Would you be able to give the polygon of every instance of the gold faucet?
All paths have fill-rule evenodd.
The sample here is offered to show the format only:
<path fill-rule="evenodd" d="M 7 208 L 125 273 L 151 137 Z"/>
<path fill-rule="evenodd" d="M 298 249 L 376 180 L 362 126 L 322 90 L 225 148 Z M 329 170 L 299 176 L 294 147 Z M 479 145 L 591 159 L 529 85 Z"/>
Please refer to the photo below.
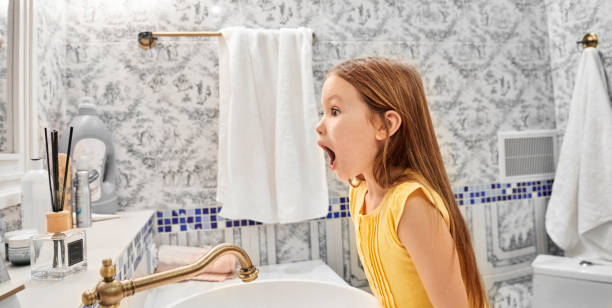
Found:
<path fill-rule="evenodd" d="M 115 269 L 112 264 L 112 259 L 104 259 L 100 273 L 103 279 L 97 284 L 94 290 L 88 290 L 82 293 L 82 303 L 86 306 L 91 306 L 97 301 L 102 308 L 117 308 L 123 298 L 133 295 L 137 292 L 180 281 L 191 278 L 201 273 L 210 264 L 226 253 L 234 254 L 242 265 L 238 276 L 244 282 L 249 282 L 257 279 L 258 271 L 253 265 L 249 257 L 243 249 L 237 246 L 226 243 L 216 246 L 194 263 L 171 270 L 154 274 L 136 279 L 119 281 L 114 279 Z"/>

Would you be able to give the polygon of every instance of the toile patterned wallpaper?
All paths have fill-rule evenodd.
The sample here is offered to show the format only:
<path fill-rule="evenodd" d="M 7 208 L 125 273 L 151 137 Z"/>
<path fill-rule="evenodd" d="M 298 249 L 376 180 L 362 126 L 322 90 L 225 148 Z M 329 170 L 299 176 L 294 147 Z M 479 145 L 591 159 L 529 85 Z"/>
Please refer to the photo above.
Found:
<path fill-rule="evenodd" d="M 0 235 L 12 231 L 17 230 L 21 228 L 21 209 L 20 205 L 13 205 L 0 210 Z"/>
<path fill-rule="evenodd" d="M 452 185 L 496 182 L 497 175 L 497 130 L 554 129 L 555 121 L 547 37 L 533 34 L 547 33 L 544 2 L 498 0 L 484 2 L 428 1 L 401 2 L 365 1 L 321 1 L 305 2 L 283 1 L 166 1 L 143 5 L 130 1 L 93 1 L 87 2 L 66 0 L 65 50 L 57 51 L 58 60 L 65 51 L 65 63 L 52 64 L 64 67 L 61 90 L 66 121 L 75 115 L 77 103 L 84 96 L 94 97 L 102 117 L 114 134 L 121 176 L 120 205 L 123 210 L 142 208 L 166 209 L 205 206 L 214 202 L 216 179 L 218 84 L 217 42 L 215 38 L 177 39 L 164 38 L 151 51 L 137 48 L 135 37 L 140 30 L 217 30 L 223 27 L 237 25 L 272 28 L 302 26 L 311 27 L 317 36 L 312 57 L 318 95 L 324 74 L 333 65 L 347 58 L 370 55 L 393 57 L 415 65 L 423 76 L 430 100 L 431 112 Z M 347 185 L 336 181 L 330 173 L 330 197 L 346 196 Z M 501 9 L 509 13 L 497 14 Z"/>
<path fill-rule="evenodd" d="M 39 1 L 37 4 L 38 8 L 36 16 L 37 28 L 36 41 L 37 47 L 37 59 L 38 74 L 36 75 L 38 108 L 39 132 L 40 155 L 44 158 L 44 128 L 51 130 L 56 129 L 62 134 L 64 130 L 63 127 L 67 121 L 65 119 L 65 105 L 64 76 L 66 68 L 66 46 L 65 4 L 61 1 Z"/>
<path fill-rule="evenodd" d="M 391 57 L 414 65 L 423 77 L 434 123 L 447 170 L 456 194 L 482 191 L 497 181 L 497 131 L 502 130 L 530 130 L 562 127 L 578 52 L 573 44 L 590 27 L 610 28 L 610 23 L 586 1 L 471 0 L 351 1 L 238 0 L 228 1 L 203 0 L 135 1 L 87 1 L 65 0 L 59 5 L 40 8 L 39 33 L 47 33 L 38 43 L 47 46 L 39 51 L 40 80 L 39 97 L 43 91 L 41 123 L 60 126 L 74 116 L 78 102 L 85 96 L 94 97 L 103 120 L 113 132 L 121 177 L 120 200 L 121 211 L 150 208 L 169 213 L 173 210 L 214 207 L 217 168 L 218 86 L 217 42 L 215 38 L 162 38 L 154 49 L 144 51 L 137 46 L 136 36 L 139 31 L 212 31 L 235 25 L 270 28 L 306 26 L 314 29 L 313 64 L 316 92 L 319 97 L 324 73 L 335 64 L 347 58 L 372 55 Z M 464 203 L 460 208 L 470 228 L 479 266 L 492 307 L 530 307 L 532 290 L 530 262 L 540 253 L 563 254 L 546 235 L 543 221 L 548 196 L 535 196 L 520 200 L 489 200 L 476 204 Z M 194 246 L 231 241 L 242 246 L 262 265 L 320 258 L 354 286 L 368 286 L 356 255 L 349 217 L 283 225 L 261 225 L 214 229 L 189 229 L 155 233 L 156 242 Z M 328 174 L 331 200 L 347 196 L 348 187 Z M 611 50 L 604 35 L 600 35 L 604 45 L 601 50 Z M 588 14 L 598 17 L 592 22 Z"/>

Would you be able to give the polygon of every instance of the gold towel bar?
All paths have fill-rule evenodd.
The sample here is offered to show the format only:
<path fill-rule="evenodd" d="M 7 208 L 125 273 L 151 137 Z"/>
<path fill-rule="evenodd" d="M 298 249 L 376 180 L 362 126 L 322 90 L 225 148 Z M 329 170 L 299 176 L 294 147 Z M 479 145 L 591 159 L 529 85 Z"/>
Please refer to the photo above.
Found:
<path fill-rule="evenodd" d="M 138 35 L 138 42 L 140 47 L 144 49 L 148 49 L 154 47 L 158 38 L 159 37 L 176 37 L 180 36 L 195 37 L 206 37 L 219 36 L 223 35 L 219 32 L 140 32 Z"/>
<path fill-rule="evenodd" d="M 154 47 L 159 36 L 160 37 L 177 37 L 181 36 L 190 37 L 215 37 L 222 36 L 222 32 L 140 32 L 138 35 L 138 42 L 140 47 L 144 49 L 148 49 Z M 315 38 L 315 34 L 313 32 L 313 42 Z"/>

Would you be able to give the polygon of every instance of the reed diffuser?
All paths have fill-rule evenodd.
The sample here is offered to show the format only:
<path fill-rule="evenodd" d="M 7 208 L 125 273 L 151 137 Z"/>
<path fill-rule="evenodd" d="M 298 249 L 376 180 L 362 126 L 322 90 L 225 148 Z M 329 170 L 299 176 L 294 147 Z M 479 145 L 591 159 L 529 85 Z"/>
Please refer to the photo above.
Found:
<path fill-rule="evenodd" d="M 64 168 L 63 185 L 60 186 L 59 143 L 58 131 L 54 130 L 48 135 L 46 127 L 44 130 L 45 138 L 47 169 L 49 176 L 49 192 L 51 196 L 51 211 L 46 214 L 47 222 L 47 232 L 33 237 L 31 247 L 31 275 L 32 279 L 51 280 L 60 280 L 74 273 L 87 269 L 86 244 L 86 234 L 84 229 L 72 229 L 72 213 L 64 209 L 65 198 L 73 130 L 70 126 L 69 139 Z M 51 142 L 51 153 L 49 153 L 49 138 Z"/>

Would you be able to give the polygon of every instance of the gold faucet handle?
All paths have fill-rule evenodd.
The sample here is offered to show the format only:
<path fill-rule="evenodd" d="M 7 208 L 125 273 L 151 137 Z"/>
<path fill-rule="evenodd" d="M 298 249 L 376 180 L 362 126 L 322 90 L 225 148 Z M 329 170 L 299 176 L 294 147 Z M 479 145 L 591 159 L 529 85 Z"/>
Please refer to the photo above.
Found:
<path fill-rule="evenodd" d="M 100 273 L 103 279 L 100 283 L 110 283 L 114 282 L 115 268 L 112 263 L 112 259 L 104 259 L 102 262 L 102 266 L 100 270 Z M 99 299 L 99 294 L 96 288 L 92 290 L 88 290 L 82 293 L 82 302 L 84 306 L 90 306 L 95 304 Z"/>
<path fill-rule="evenodd" d="M 82 304 L 85 306 L 91 306 L 95 304 L 98 299 L 97 296 L 97 292 L 94 290 L 88 290 L 82 293 Z"/>
<path fill-rule="evenodd" d="M 100 273 L 102 277 L 105 282 L 112 282 L 114 279 L 115 272 L 115 268 L 112 263 L 112 259 L 104 259 L 102 262 L 103 265 L 101 269 L 100 268 Z"/>

